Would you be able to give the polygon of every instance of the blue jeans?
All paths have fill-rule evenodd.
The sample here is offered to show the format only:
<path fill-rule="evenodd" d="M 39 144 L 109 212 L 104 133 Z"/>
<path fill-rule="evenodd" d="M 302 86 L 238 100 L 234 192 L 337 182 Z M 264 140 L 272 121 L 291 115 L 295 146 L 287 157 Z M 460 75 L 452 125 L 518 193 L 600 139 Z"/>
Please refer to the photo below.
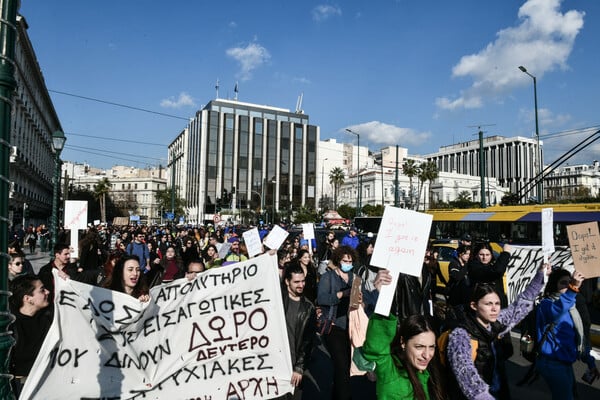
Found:
<path fill-rule="evenodd" d="M 562 362 L 542 356 L 537 358 L 536 363 L 536 370 L 545 380 L 552 394 L 552 400 L 574 400 L 575 380 L 572 364 Z"/>

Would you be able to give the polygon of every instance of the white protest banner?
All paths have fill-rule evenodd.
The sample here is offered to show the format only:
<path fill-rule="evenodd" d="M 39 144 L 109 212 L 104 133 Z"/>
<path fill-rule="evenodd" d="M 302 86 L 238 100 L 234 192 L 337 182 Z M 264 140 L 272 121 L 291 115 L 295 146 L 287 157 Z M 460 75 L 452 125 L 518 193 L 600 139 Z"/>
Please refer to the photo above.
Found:
<path fill-rule="evenodd" d="M 309 251 L 312 256 L 313 251 L 312 246 L 312 241 L 315 237 L 314 226 L 312 223 L 304 223 L 302 224 L 303 230 L 303 238 L 308 241 Z"/>
<path fill-rule="evenodd" d="M 527 286 L 531 281 L 544 261 L 544 254 L 542 246 L 524 246 L 510 245 L 513 249 L 506 273 L 507 295 L 509 304 L 515 300 L 518 294 L 522 293 Z M 570 248 L 562 246 L 557 246 L 554 252 L 549 255 L 549 263 L 555 267 L 561 267 L 573 272 L 573 261 Z"/>
<path fill-rule="evenodd" d="M 582 273 L 586 279 L 600 276 L 600 236 L 597 222 L 586 223 L 567 226 L 568 239 L 573 256 L 574 265 L 576 270 Z"/>
<path fill-rule="evenodd" d="M 69 280 L 65 282 L 55 274 L 55 318 L 25 385 L 21 398 L 30 400 L 87 399 L 204 399 L 219 400 L 240 399 L 253 400 L 274 398 L 291 391 L 292 368 L 280 287 L 276 256 L 264 255 L 251 260 L 209 270 L 189 282 L 185 278 L 151 289 L 150 302 L 143 304 L 131 296 Z"/>
<path fill-rule="evenodd" d="M 264 245 L 265 245 L 271 249 L 277 250 L 284 242 L 289 234 L 286 230 L 277 225 L 274 225 L 269 234 L 265 237 L 264 241 Z"/>
<path fill-rule="evenodd" d="M 542 238 L 542 244 L 543 254 L 548 257 L 555 251 L 554 244 L 553 216 L 553 208 L 543 208 L 541 214 Z"/>
<path fill-rule="evenodd" d="M 371 261 L 372 265 L 388 269 L 392 275 L 392 284 L 383 286 L 378 299 L 375 312 L 382 315 L 388 315 L 392 302 L 399 273 L 420 277 L 422 269 L 429 236 L 432 219 L 431 215 L 394 207 L 386 206 L 381 223 Z"/>
<path fill-rule="evenodd" d="M 242 234 L 248 253 L 250 257 L 254 257 L 255 255 L 260 254 L 264 252 L 259 233 L 256 227 L 247 231 Z"/>
<path fill-rule="evenodd" d="M 70 233 L 71 255 L 72 258 L 78 258 L 78 238 L 79 240 L 78 230 L 83 230 L 87 228 L 88 208 L 88 201 L 65 200 L 64 223 L 64 228 L 71 231 Z"/>

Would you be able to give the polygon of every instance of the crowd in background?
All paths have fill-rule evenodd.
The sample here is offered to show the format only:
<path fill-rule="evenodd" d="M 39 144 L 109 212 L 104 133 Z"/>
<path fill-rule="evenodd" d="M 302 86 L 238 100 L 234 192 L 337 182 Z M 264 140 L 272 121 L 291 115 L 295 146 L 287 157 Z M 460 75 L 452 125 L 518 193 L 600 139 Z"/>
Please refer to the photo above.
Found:
<path fill-rule="evenodd" d="M 302 395 L 302 376 L 310 367 L 312 350 L 321 341 L 331 356 L 333 373 L 332 399 L 352 399 L 351 379 L 361 379 L 378 399 L 510 399 L 504 362 L 514 353 L 508 332 L 534 309 L 536 297 L 543 287 L 544 273 L 551 276 L 539 310 L 538 340 L 544 339 L 539 358 L 544 367 L 539 372 L 548 382 L 554 398 L 569 399 L 575 390 L 571 364 L 578 358 L 586 361 L 595 380 L 600 375 L 590 359 L 589 315 L 575 311 L 575 298 L 584 298 L 584 277 L 576 272 L 572 274 L 555 266 L 553 274 L 546 264 L 512 305 L 508 303 L 502 279 L 511 256 L 509 244 L 496 256 L 487 242 L 473 246 L 469 234 L 462 237 L 450 266 L 448 283 L 441 275 L 435 247 L 425 251 L 421 276 L 400 274 L 389 316 L 373 314 L 379 291 L 392 282 L 390 272 L 370 265 L 376 238 L 370 233 L 362 236 L 352 227 L 341 237 L 333 231 L 326 232 L 322 239 L 305 239 L 302 232 L 292 232 L 279 249 L 272 249 L 278 259 L 294 372 L 292 380 L 297 388 L 295 395 L 284 397 L 300 399 Z M 234 225 L 189 227 L 137 226 L 92 226 L 80 235 L 77 260 L 73 258 L 66 232 L 60 231 L 58 244 L 48 250 L 48 230 L 43 226 L 12 233 L 9 249 L 9 279 L 12 292 L 11 309 L 16 318 L 14 327 L 17 343 L 10 362 L 16 394 L 26 378 L 52 319 L 53 280 L 52 271 L 57 268 L 60 276 L 126 293 L 146 302 L 151 287 L 185 277 L 192 279 L 207 270 L 250 259 L 239 228 Z M 42 251 L 51 251 L 52 260 L 35 275 L 24 249 L 34 252 L 37 244 Z M 330 313 L 332 321 L 330 329 L 317 333 L 322 313 Z M 445 332 L 449 333 L 444 357 L 440 353 L 438 339 Z M 301 333 L 290 331 L 290 319 L 296 321 L 301 313 Z M 269 226 L 259 226 L 261 239 L 269 233 Z M 435 283 L 439 276 L 446 285 L 441 291 Z M 443 313 L 433 305 L 444 299 Z M 302 308 L 287 308 L 299 300 Z M 359 283 L 357 294 L 352 291 L 356 279 Z M 561 351 L 572 346 L 578 351 Z"/>

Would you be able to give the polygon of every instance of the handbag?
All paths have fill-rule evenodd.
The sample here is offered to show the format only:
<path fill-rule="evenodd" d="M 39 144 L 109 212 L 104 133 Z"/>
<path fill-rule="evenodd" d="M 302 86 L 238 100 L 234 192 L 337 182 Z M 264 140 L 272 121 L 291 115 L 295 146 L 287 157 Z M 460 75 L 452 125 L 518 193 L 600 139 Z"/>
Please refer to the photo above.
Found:
<path fill-rule="evenodd" d="M 335 312 L 337 309 L 337 305 L 331 305 L 327 306 L 317 306 L 317 321 L 316 325 L 317 330 L 317 334 L 322 335 L 326 335 L 330 333 L 334 324 L 335 316 Z M 333 282 L 330 276 L 330 293 L 333 289 Z M 327 312 L 325 312 L 325 308 L 328 308 Z"/>

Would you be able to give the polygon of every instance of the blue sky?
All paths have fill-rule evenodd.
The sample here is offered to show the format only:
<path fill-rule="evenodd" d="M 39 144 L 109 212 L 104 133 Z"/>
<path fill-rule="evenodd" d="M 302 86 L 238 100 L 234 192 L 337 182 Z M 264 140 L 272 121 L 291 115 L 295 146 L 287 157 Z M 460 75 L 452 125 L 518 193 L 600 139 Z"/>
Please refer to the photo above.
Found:
<path fill-rule="evenodd" d="M 533 80 L 518 69 L 521 64 L 537 78 L 540 135 L 544 142 L 545 162 L 549 163 L 586 137 L 580 130 L 600 126 L 596 96 L 600 88 L 597 60 L 600 49 L 600 2 L 592 0 L 566 0 L 492 1 L 470 0 L 276 1 L 141 1 L 22 0 L 20 12 L 29 23 L 29 35 L 68 141 L 62 158 L 104 168 L 119 164 L 141 166 L 166 164 L 167 147 L 198 109 L 215 97 L 215 81 L 220 80 L 220 98 L 233 98 L 235 82 L 239 84 L 239 100 L 294 110 L 299 95 L 303 93 L 302 107 L 312 123 L 321 127 L 321 138 L 352 142 L 357 138 L 344 132 L 347 127 L 361 134 L 361 144 L 374 149 L 397 144 L 408 148 L 411 155 L 435 152 L 440 146 L 475 139 L 480 125 L 487 135 L 532 137 L 534 131 Z M 600 154 L 600 144 L 594 144 L 569 162 L 590 162 Z M 162 113 L 149 113 L 65 95 L 57 91 Z"/>

